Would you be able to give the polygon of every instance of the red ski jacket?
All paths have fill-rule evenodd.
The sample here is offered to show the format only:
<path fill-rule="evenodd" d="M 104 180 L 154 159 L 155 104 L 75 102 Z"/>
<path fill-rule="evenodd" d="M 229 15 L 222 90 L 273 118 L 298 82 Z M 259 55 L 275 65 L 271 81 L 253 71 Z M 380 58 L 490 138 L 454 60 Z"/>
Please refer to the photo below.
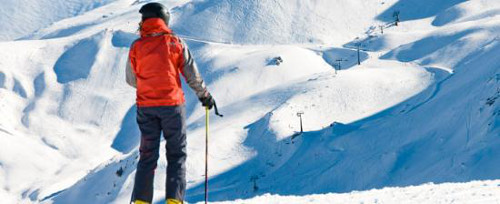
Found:
<path fill-rule="evenodd" d="M 207 94 L 207 90 L 186 44 L 181 41 L 181 39 L 174 35 L 161 18 L 152 18 L 146 20 L 142 23 L 140 32 L 141 38 L 135 41 L 132 45 L 129 54 L 129 60 L 127 64 L 127 82 L 132 86 L 136 87 L 137 99 L 136 97 L 137 106 L 141 107 L 162 106 L 174 106 L 183 104 L 185 102 L 184 95 L 181 85 L 180 75 L 182 74 L 185 78 L 190 87 L 194 90 L 199 98 Z"/>

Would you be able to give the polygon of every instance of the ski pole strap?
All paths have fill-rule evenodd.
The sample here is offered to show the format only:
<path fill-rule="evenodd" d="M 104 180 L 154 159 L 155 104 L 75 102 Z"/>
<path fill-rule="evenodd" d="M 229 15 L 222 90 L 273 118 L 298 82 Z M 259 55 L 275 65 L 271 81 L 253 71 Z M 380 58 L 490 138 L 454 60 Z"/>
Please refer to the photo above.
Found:
<path fill-rule="evenodd" d="M 215 114 L 220 117 L 223 117 L 223 115 L 218 112 L 218 109 L 216 103 L 214 103 Z"/>

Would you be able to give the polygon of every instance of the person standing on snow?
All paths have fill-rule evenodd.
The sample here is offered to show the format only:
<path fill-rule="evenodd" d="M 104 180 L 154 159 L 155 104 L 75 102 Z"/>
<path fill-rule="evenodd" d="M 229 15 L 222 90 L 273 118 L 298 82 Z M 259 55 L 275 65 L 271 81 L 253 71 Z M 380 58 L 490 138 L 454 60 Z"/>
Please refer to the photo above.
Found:
<path fill-rule="evenodd" d="M 140 157 L 137 168 L 132 196 L 132 201 L 136 204 L 144 204 L 151 203 L 153 198 L 153 187 L 154 173 L 159 155 L 160 139 L 162 131 L 166 142 L 167 167 L 166 194 L 167 204 L 176 204 L 183 203 L 186 187 L 186 142 L 185 99 L 181 84 L 180 74 L 182 74 L 190 88 L 194 90 L 202 105 L 211 109 L 216 103 L 208 91 L 186 44 L 169 29 L 168 24 L 170 16 L 167 8 L 159 3 L 148 3 L 141 8 L 142 20 L 140 24 L 140 38 L 131 45 L 126 71 L 126 80 L 129 85 L 136 87 L 137 121 L 141 132 Z"/>

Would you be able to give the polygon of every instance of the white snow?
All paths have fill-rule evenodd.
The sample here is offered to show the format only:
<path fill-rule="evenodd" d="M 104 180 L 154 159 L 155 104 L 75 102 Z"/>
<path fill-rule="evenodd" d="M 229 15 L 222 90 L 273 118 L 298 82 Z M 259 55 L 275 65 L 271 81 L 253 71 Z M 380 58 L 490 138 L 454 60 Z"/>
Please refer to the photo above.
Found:
<path fill-rule="evenodd" d="M 247 44 L 286 44 L 293 43 L 338 44 L 348 42 L 363 32 L 374 23 L 373 19 L 390 5 L 391 0 L 384 4 L 379 1 L 325 0 L 308 1 L 298 0 L 256 0 L 243 2 L 230 0 L 208 0 L 206 1 L 194 1 L 174 10 L 175 22 L 174 29 L 183 34 L 213 41 Z"/>
<path fill-rule="evenodd" d="M 84 1 L 78 0 L 2 0 L 0 8 L 0 30 L 3 30 L 0 34 L 0 41 L 4 41 L 16 39 L 26 36 L 37 30 L 45 27 L 57 21 L 67 18 L 83 14 L 88 11 L 114 1 L 115 0 L 88 0 Z"/>
<path fill-rule="evenodd" d="M 499 203 L 500 106 L 500 91 L 500 3 L 496 0 L 447 0 L 425 3 L 418 0 L 353 1 L 343 0 L 290 1 L 168 0 L 162 2 L 172 9 L 174 31 L 185 38 L 224 117 L 210 116 L 210 201 L 244 203 L 400 203 Z M 137 38 L 138 9 L 147 1 L 140 0 L 88 1 L 71 0 L 15 1 L 6 0 L 0 8 L 0 56 L 0 144 L 0 196 L 4 203 L 128 203 L 132 190 L 140 135 L 135 119 L 135 91 L 125 83 L 124 67 L 130 43 Z M 188 182 L 187 201 L 194 203 L 203 201 L 204 157 L 204 111 L 192 91 L 185 87 L 188 117 Z M 165 153 L 163 148 L 155 181 L 155 203 L 164 203 Z M 392 26 L 392 13 L 400 10 L 401 26 Z M 300 135 L 298 112 L 302 112 L 304 133 Z M 361 49 L 359 66 L 355 47 L 359 42 Z M 284 60 L 279 66 L 274 62 L 277 56 Z M 18 9 L 27 9 L 20 15 L 14 15 Z"/>
<path fill-rule="evenodd" d="M 426 184 L 419 186 L 414 186 L 402 188 L 386 188 L 378 190 L 371 190 L 359 192 L 355 191 L 350 193 L 338 194 L 331 193 L 325 194 L 319 194 L 299 196 L 283 196 L 267 194 L 248 200 L 239 200 L 224 202 L 213 202 L 218 203 L 250 204 L 271 203 L 279 204 L 282 203 L 322 203 L 326 204 L 345 203 L 391 203 L 395 204 L 404 203 L 412 204 L 431 203 L 500 203 L 500 181 L 496 180 L 494 181 L 476 181 L 458 184 L 453 183 L 437 184 Z"/>

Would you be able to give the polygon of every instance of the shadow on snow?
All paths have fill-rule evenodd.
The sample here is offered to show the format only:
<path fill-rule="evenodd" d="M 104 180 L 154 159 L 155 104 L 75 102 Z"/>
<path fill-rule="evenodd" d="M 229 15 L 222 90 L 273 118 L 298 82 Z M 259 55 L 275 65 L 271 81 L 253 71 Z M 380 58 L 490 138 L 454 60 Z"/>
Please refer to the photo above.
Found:
<path fill-rule="evenodd" d="M 80 79 L 86 79 L 89 75 L 92 67 L 96 59 L 99 49 L 101 43 L 103 39 L 104 33 L 99 33 L 89 38 L 81 40 L 70 48 L 64 53 L 59 57 L 54 66 L 54 71 L 57 77 L 57 82 L 64 84 Z"/>
<path fill-rule="evenodd" d="M 122 153 L 126 154 L 132 151 L 139 144 L 140 140 L 140 132 L 137 124 L 136 123 L 136 113 L 137 109 L 135 105 L 129 109 L 122 121 L 121 127 L 115 138 L 112 143 L 111 147 L 118 151 L 122 152 Z"/>
<path fill-rule="evenodd" d="M 400 11 L 400 20 L 405 21 L 421 19 L 430 17 L 434 16 L 447 9 L 463 2 L 466 2 L 466 0 L 445 0 L 433 1 L 411 0 L 400 0 L 378 16 L 376 19 L 387 22 L 392 22 L 394 19 L 393 15 L 395 11 Z"/>

